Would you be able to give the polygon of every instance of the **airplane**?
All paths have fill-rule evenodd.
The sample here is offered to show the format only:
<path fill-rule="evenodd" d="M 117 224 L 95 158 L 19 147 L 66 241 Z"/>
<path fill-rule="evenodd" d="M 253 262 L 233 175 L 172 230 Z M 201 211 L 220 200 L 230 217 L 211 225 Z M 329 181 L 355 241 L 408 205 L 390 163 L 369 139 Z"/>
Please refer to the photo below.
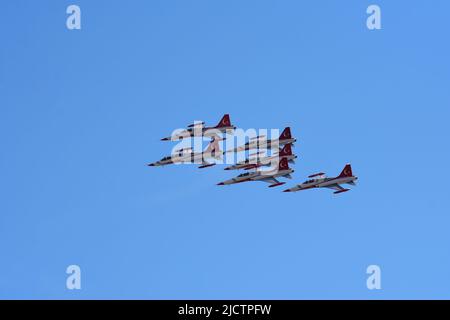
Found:
<path fill-rule="evenodd" d="M 283 131 L 278 139 L 269 139 L 268 141 L 265 135 L 263 135 L 251 138 L 249 142 L 239 147 L 226 151 L 226 153 L 235 152 L 245 151 L 253 149 L 257 149 L 261 148 L 266 149 L 271 149 L 272 147 L 281 146 L 287 144 L 292 144 L 297 141 L 294 137 L 293 139 L 291 135 L 290 127 L 286 127 Z"/>
<path fill-rule="evenodd" d="M 219 183 L 216 185 L 227 185 L 245 182 L 250 181 L 261 181 L 265 182 L 270 183 L 269 187 L 274 187 L 279 186 L 285 184 L 285 182 L 280 182 L 275 178 L 280 177 L 292 178 L 290 174 L 295 171 L 289 167 L 287 158 L 282 158 L 279 162 L 276 168 L 274 168 L 271 170 L 262 171 L 258 171 L 243 173 L 234 178 Z"/>
<path fill-rule="evenodd" d="M 287 158 L 288 162 L 294 164 L 294 160 L 298 157 L 292 153 L 292 144 L 286 144 L 280 151 L 270 156 L 261 156 L 262 152 L 258 152 L 250 155 L 250 157 L 245 160 L 233 165 L 224 168 L 224 170 L 236 170 L 241 169 L 248 170 L 258 168 L 258 167 L 271 165 L 274 161 L 278 161 L 282 158 Z M 251 158 L 252 156 L 256 156 L 255 158 Z"/>
<path fill-rule="evenodd" d="M 205 159 L 221 159 L 223 154 L 219 146 L 218 141 L 224 140 L 213 136 L 205 151 L 201 152 L 193 152 L 192 148 L 184 148 L 175 150 L 173 154 L 169 156 L 167 156 L 156 162 L 148 164 L 148 166 L 163 166 L 171 164 L 180 163 L 193 163 L 200 164 L 199 168 L 204 168 L 214 166 L 215 164 L 208 161 Z"/>
<path fill-rule="evenodd" d="M 347 163 L 339 176 L 331 178 L 326 177 L 324 172 L 318 173 L 308 176 L 313 179 L 308 180 L 303 183 L 291 188 L 284 190 L 284 192 L 293 192 L 301 190 L 309 189 L 314 188 L 321 188 L 323 187 L 337 190 L 333 193 L 336 194 L 346 192 L 351 189 L 344 188 L 339 184 L 345 184 L 356 185 L 355 181 L 359 178 L 353 175 L 351 165 Z"/>
<path fill-rule="evenodd" d="M 179 140 L 185 138 L 193 137 L 210 136 L 217 136 L 218 133 L 224 133 L 231 132 L 237 128 L 232 125 L 229 114 L 225 114 L 216 126 L 210 127 L 204 127 L 205 122 L 196 122 L 192 124 L 188 125 L 187 129 L 180 132 L 176 132 L 169 137 L 162 138 L 161 141 L 174 141 Z"/>

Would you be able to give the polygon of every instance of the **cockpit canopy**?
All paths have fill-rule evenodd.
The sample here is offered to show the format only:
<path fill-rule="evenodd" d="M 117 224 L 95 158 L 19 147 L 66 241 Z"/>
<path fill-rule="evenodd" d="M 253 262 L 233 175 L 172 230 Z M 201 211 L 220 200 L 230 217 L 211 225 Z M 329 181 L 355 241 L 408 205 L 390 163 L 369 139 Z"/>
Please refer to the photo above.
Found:
<path fill-rule="evenodd" d="M 250 175 L 250 172 L 246 172 L 248 173 L 243 173 L 237 176 L 240 177 L 244 177 Z"/>

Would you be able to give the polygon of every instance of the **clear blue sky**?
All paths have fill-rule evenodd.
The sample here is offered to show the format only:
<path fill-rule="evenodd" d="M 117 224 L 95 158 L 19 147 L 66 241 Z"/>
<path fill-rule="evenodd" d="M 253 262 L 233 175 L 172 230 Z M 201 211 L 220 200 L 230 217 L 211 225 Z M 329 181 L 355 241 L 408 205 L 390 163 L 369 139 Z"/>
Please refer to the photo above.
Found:
<path fill-rule="evenodd" d="M 206 298 L 300 299 L 305 298 L 450 298 L 449 170 L 450 60 L 448 1 L 237 1 L 201 0 L 165 1 L 8 1 L 0 3 L 0 168 L 0 298 L 144 298 Z M 200 170 L 193 166 L 150 168 L 144 165 L 169 153 L 173 144 L 158 139 L 197 119 L 215 124 L 224 113 L 230 113 L 233 122 L 241 128 L 281 128 L 289 124 L 298 141 L 295 150 L 300 155 L 290 187 L 315 171 L 337 174 L 350 161 L 360 183 L 350 191 L 335 197 L 330 190 L 314 190 L 289 194 L 260 182 L 221 187 L 215 184 L 234 175 L 217 167 Z M 366 7 L 374 2 L 382 8 L 382 31 L 369 31 L 366 27 Z M 82 291 L 68 291 L 65 286 L 67 265 L 78 264 L 82 270 Z M 82 7 L 82 30 L 66 30 L 66 8 L 71 3 Z M 366 288 L 366 268 L 375 263 L 382 269 L 382 291 L 371 291 Z"/>

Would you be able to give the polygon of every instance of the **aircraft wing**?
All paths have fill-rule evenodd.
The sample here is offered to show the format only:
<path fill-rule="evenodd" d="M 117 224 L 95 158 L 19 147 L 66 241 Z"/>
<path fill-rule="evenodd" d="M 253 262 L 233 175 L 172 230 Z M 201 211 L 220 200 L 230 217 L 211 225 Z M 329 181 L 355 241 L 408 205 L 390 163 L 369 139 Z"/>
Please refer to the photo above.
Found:
<path fill-rule="evenodd" d="M 207 161 L 203 161 L 199 167 L 198 167 L 199 169 L 213 166 L 215 165 L 215 163 L 211 163 Z"/>
<path fill-rule="evenodd" d="M 285 184 L 285 182 L 281 182 L 276 179 L 272 177 L 268 177 L 266 178 L 261 179 L 258 181 L 262 181 L 265 182 L 270 183 L 269 187 L 273 187 Z"/>
<path fill-rule="evenodd" d="M 345 188 L 344 188 L 338 184 L 334 184 L 332 185 L 326 186 L 326 188 L 327 188 L 339 191 L 345 190 Z"/>
<path fill-rule="evenodd" d="M 333 193 L 336 194 L 349 191 L 350 189 L 343 188 L 343 187 L 338 184 L 335 184 L 331 185 L 325 187 L 330 189 L 337 190 Z"/>
<path fill-rule="evenodd" d="M 278 183 L 280 182 L 276 179 L 272 177 L 268 177 L 260 180 L 261 181 L 273 184 Z"/>

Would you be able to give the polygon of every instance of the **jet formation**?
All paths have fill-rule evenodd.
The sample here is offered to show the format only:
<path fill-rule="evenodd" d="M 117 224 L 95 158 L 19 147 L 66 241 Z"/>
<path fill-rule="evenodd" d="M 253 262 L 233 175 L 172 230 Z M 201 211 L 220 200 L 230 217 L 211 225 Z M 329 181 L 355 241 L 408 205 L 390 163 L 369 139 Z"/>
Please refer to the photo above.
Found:
<path fill-rule="evenodd" d="M 294 163 L 297 158 L 292 149 L 297 140 L 292 136 L 290 127 L 285 127 L 278 139 L 269 139 L 264 135 L 251 138 L 244 144 L 226 151 L 220 149 L 219 142 L 226 139 L 226 134 L 233 134 L 237 127 L 232 124 L 229 114 L 225 114 L 216 126 L 205 126 L 205 122 L 196 122 L 189 125 L 184 129 L 175 131 L 172 135 L 161 139 L 163 141 L 177 141 L 190 138 L 201 137 L 207 137 L 211 138 L 206 149 L 200 152 L 196 152 L 191 148 L 181 148 L 173 151 L 172 154 L 147 165 L 152 167 L 183 163 L 194 163 L 199 164 L 198 168 L 206 168 L 216 165 L 215 160 L 223 159 L 223 156 L 229 153 L 236 153 L 257 150 L 244 160 L 225 167 L 224 171 L 241 170 L 248 171 L 216 184 L 221 186 L 254 181 L 260 181 L 268 183 L 270 188 L 280 186 L 287 183 L 278 179 L 283 178 L 292 179 L 293 169 L 288 166 Z M 340 185 L 354 185 L 358 178 L 354 176 L 350 164 L 346 164 L 341 173 L 335 177 L 328 177 L 322 172 L 310 175 L 306 181 L 284 190 L 284 192 L 293 192 L 316 188 L 327 188 L 335 190 L 334 195 L 351 190 Z"/>

